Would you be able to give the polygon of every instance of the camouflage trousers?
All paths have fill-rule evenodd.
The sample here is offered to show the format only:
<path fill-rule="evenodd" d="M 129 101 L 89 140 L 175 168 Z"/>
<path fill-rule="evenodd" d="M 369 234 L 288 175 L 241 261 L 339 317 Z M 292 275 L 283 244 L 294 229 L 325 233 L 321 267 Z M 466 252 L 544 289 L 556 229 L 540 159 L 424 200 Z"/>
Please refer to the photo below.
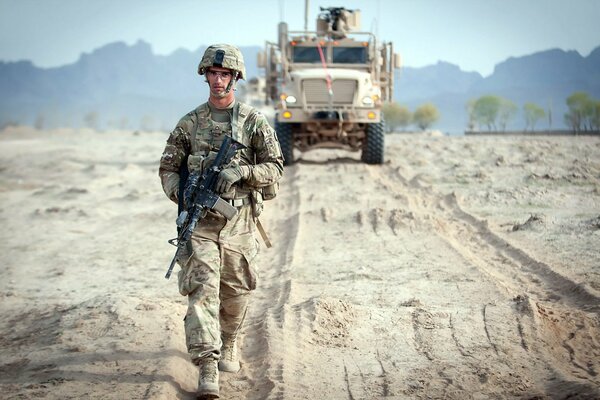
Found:
<path fill-rule="evenodd" d="M 255 233 L 256 229 L 250 206 L 243 206 L 236 217 L 229 221 L 219 214 L 210 212 L 194 232 L 191 241 L 191 251 L 178 274 L 179 290 L 181 294 L 188 297 L 188 309 L 184 320 L 187 348 L 193 362 L 197 364 L 204 358 L 219 359 L 222 342 L 221 336 L 235 336 L 242 326 L 246 313 L 250 291 L 255 289 L 257 276 L 255 263 L 258 247 Z"/>

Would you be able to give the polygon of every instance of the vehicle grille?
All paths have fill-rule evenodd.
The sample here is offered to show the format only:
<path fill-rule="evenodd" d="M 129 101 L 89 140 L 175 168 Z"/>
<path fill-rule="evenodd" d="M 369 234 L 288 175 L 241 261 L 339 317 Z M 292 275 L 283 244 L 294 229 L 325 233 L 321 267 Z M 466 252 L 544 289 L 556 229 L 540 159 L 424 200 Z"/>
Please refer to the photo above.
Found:
<path fill-rule="evenodd" d="M 302 84 L 307 106 L 308 105 L 315 104 L 329 104 L 329 96 L 325 79 L 305 79 Z M 352 104 L 358 81 L 349 79 L 338 79 L 333 81 L 332 86 L 334 104 Z"/>

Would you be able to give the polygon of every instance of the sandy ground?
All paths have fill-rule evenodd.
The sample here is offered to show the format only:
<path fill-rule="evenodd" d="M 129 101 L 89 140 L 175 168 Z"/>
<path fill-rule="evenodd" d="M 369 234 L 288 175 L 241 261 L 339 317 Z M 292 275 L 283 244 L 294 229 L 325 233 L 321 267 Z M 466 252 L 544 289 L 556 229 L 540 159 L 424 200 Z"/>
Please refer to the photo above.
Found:
<path fill-rule="evenodd" d="M 222 399 L 600 399 L 600 138 L 436 137 L 421 135 L 390 135 L 386 151 L 387 163 L 379 167 L 360 164 L 358 153 L 320 151 L 304 154 L 296 165 L 286 169 L 279 196 L 269 204 L 263 219 L 275 248 L 262 250 L 261 277 L 244 330 L 241 373 L 221 375 Z M 185 352 L 183 327 L 186 299 L 178 294 L 175 280 L 162 277 L 175 250 L 165 242 L 174 236 L 175 207 L 163 196 L 155 170 L 167 134 L 97 133 L 86 131 L 39 132 L 18 128 L 0 133 L 1 262 L 0 277 L 0 397 L 4 399 L 193 399 L 197 375 Z"/>

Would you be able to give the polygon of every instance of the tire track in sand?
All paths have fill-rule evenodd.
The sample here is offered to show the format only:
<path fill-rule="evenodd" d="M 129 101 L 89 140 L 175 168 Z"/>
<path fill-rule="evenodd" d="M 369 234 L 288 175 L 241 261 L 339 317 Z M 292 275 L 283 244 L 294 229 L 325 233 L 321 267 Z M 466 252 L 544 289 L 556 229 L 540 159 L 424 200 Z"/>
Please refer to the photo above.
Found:
<path fill-rule="evenodd" d="M 516 322 L 509 339 L 514 342 L 512 336 L 518 339 L 521 349 L 540 362 L 553 372 L 550 380 L 558 381 L 564 393 L 570 391 L 596 393 L 598 385 L 600 348 L 598 338 L 600 299 L 583 286 L 560 274 L 549 265 L 538 260 L 503 239 L 489 229 L 486 221 L 481 221 L 461 208 L 454 193 L 443 195 L 421 184 L 418 176 L 408 181 L 396 168 L 388 166 L 380 169 L 368 169 L 371 176 L 394 195 L 403 195 L 408 204 L 408 208 L 419 222 L 429 226 L 434 233 L 444 240 L 458 253 L 487 276 L 516 303 L 510 308 L 487 303 L 482 310 L 485 334 L 496 355 L 500 355 L 499 339 L 507 337 L 505 321 L 509 318 Z M 425 355 L 432 356 L 424 347 Z M 456 346 L 461 347 L 455 337 Z"/>
<path fill-rule="evenodd" d="M 292 399 L 327 393 L 343 398 L 363 398 L 400 395 L 461 398 L 467 387 L 484 386 L 489 393 L 537 394 L 532 380 L 538 373 L 545 376 L 567 385 L 573 384 L 573 372 L 569 369 L 564 373 L 551 366 L 557 355 L 541 353 L 539 349 L 549 340 L 536 344 L 555 323 L 550 317 L 540 321 L 533 300 L 556 299 L 549 284 L 530 272 L 524 273 L 510 252 L 506 256 L 477 229 L 452 196 L 443 196 L 420 184 L 419 179 L 407 180 L 391 166 L 367 166 L 360 164 L 336 164 L 330 169 L 300 165 L 286 169 L 286 188 L 269 210 L 277 208 L 271 218 L 265 220 L 269 232 L 275 240 L 275 248 L 264 252 L 260 284 L 253 297 L 242 349 L 243 368 L 238 376 L 226 378 L 223 397 L 254 399 Z M 507 300 L 474 303 L 458 308 L 441 303 L 395 306 L 386 301 L 380 302 L 375 294 L 383 284 L 378 274 L 394 271 L 409 280 L 419 276 L 401 274 L 405 265 L 414 270 L 414 263 L 433 263 L 434 269 L 445 268 L 447 260 L 419 259 L 426 256 L 426 249 L 395 247 L 413 228 L 418 236 L 430 233 L 457 253 L 449 259 L 463 258 L 499 288 Z M 351 239 L 341 231 L 349 221 L 356 224 L 361 240 L 354 249 L 342 243 L 336 249 L 355 256 L 347 261 L 355 268 L 344 269 L 342 265 L 327 266 L 328 249 L 322 247 L 316 229 L 327 230 L 329 236 Z M 331 286 L 345 281 L 349 290 L 359 280 L 374 293 L 347 294 L 348 302 L 342 303 L 322 296 L 308 285 L 328 285 L 315 276 L 323 271 L 318 268 L 327 268 Z M 574 365 L 581 381 L 594 382 L 595 368 L 576 349 L 576 343 L 556 337 L 557 346 L 564 346 L 568 363 Z M 348 312 L 357 314 L 357 321 L 368 319 L 368 325 L 350 325 L 351 332 L 338 332 L 318 318 L 332 318 L 332 322 L 345 322 Z M 308 184 L 313 191 L 342 180 L 347 191 L 328 197 L 316 192 L 307 192 Z M 386 261 L 371 260 L 372 266 L 362 264 L 360 258 L 375 249 L 387 255 Z M 594 323 L 586 323 L 581 333 L 574 328 L 576 342 L 595 327 Z M 359 200 L 359 191 L 350 191 L 358 185 L 371 194 L 372 200 Z M 387 321 L 403 321 L 400 325 L 413 328 L 405 332 L 392 328 Z M 414 252 L 398 264 L 392 260 L 408 250 Z M 520 377 L 510 373 L 529 367 L 533 372 Z M 393 350 L 399 341 L 415 348 L 404 347 L 400 355 Z M 583 304 L 586 298 L 569 297 L 569 304 Z M 367 307 L 367 298 L 386 309 Z M 354 338 L 355 348 L 343 341 Z M 340 291 L 320 289 L 339 296 Z M 547 386 L 542 377 L 537 388 Z M 525 299 L 524 305 L 515 300 L 519 296 Z M 427 270 L 416 268 L 425 274 L 424 279 L 429 277 Z M 363 211 L 354 211 L 357 202 Z M 349 304 L 351 309 L 334 306 Z M 372 344 L 378 349 L 374 354 Z"/>
<path fill-rule="evenodd" d="M 419 216 L 421 220 L 429 220 L 433 224 L 434 231 L 443 238 L 459 253 L 487 274 L 510 295 L 516 296 L 525 292 L 536 295 L 536 300 L 563 300 L 571 306 L 584 311 L 600 312 L 600 299 L 581 285 L 558 273 L 550 266 L 529 255 L 523 250 L 510 244 L 490 230 L 486 221 L 481 221 L 461 208 L 454 193 L 445 195 L 435 193 L 431 188 L 422 186 L 417 176 L 410 181 L 402 176 L 398 169 L 388 167 L 384 169 L 368 169 L 370 174 L 389 190 L 405 196 L 413 213 Z M 394 177 L 404 185 L 400 191 L 390 177 Z"/>
<path fill-rule="evenodd" d="M 299 233 L 299 210 L 300 197 L 297 182 L 297 166 L 286 169 L 284 178 L 286 190 L 281 192 L 273 203 L 266 203 L 269 212 L 261 218 L 273 243 L 273 248 L 266 250 L 261 241 L 259 281 L 257 289 L 252 295 L 249 307 L 249 313 L 243 329 L 241 352 L 242 370 L 236 375 L 222 374 L 222 384 L 221 393 L 224 398 L 262 399 L 269 398 L 276 399 L 283 398 L 284 388 L 284 359 L 292 349 L 286 348 L 287 340 L 284 334 L 288 329 L 283 326 L 288 323 L 288 305 L 292 286 L 291 269 L 295 256 L 294 252 Z"/>

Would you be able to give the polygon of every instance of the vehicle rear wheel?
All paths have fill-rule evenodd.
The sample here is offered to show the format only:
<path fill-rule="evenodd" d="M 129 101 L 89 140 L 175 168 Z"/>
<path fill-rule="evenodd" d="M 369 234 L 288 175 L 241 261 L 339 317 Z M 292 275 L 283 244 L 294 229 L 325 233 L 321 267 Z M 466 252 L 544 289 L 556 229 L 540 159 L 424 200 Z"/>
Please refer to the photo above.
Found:
<path fill-rule="evenodd" d="M 361 159 L 364 163 L 371 164 L 383 164 L 384 160 L 385 136 L 385 125 L 383 121 L 376 123 L 372 123 L 367 126 L 365 142 L 363 144 Z"/>
<path fill-rule="evenodd" d="M 284 165 L 291 165 L 294 163 L 293 154 L 293 141 L 292 124 L 275 121 L 275 128 L 278 139 L 280 144 L 284 159 Z"/>

